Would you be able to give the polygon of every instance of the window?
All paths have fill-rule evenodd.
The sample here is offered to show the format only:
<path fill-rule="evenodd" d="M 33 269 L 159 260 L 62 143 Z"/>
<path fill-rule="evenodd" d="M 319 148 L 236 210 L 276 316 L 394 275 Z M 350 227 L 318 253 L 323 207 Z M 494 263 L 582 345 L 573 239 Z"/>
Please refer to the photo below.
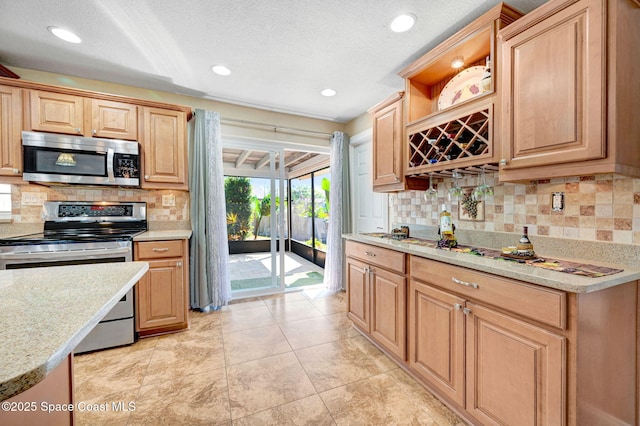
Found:
<path fill-rule="evenodd" d="M 11 185 L 7 184 L 0 184 L 0 220 L 7 221 L 11 219 L 12 208 L 11 205 Z"/>

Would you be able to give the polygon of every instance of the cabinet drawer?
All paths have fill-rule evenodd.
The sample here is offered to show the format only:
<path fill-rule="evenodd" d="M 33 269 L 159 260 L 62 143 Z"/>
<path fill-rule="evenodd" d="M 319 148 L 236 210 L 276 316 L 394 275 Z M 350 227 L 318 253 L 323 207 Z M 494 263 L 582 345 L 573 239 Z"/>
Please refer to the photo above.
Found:
<path fill-rule="evenodd" d="M 363 260 L 369 264 L 381 267 L 404 274 L 406 269 L 405 266 L 405 255 L 404 253 L 352 241 L 346 241 L 346 256 Z"/>
<path fill-rule="evenodd" d="M 558 328 L 566 329 L 566 293 L 561 291 L 528 284 L 505 278 L 414 256 L 411 256 L 410 263 L 411 276 L 416 279 L 452 291 L 470 299 L 490 304 Z"/>
<path fill-rule="evenodd" d="M 183 254 L 183 240 L 168 240 L 166 241 L 162 241 L 140 242 L 136 243 L 136 259 L 151 259 L 158 258 L 181 257 Z"/>

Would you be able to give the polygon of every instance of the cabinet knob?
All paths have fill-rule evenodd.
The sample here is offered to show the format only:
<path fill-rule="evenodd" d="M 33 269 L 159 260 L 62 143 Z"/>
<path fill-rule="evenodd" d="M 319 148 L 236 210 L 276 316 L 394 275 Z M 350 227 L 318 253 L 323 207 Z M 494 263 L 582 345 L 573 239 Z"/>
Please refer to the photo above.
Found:
<path fill-rule="evenodd" d="M 470 315 L 472 311 L 471 310 L 471 309 L 465 307 L 464 309 L 463 307 L 463 311 L 464 315 Z"/>
<path fill-rule="evenodd" d="M 97 134 L 97 130 L 96 129 L 92 129 L 92 134 L 95 135 Z"/>
<path fill-rule="evenodd" d="M 376 255 L 375 253 L 367 251 L 365 251 L 364 254 L 368 256 L 375 257 Z"/>
<path fill-rule="evenodd" d="M 12 169 L 13 173 L 15 174 L 19 174 L 20 172 L 20 170 L 16 168 Z"/>
<path fill-rule="evenodd" d="M 81 131 L 82 133 L 81 128 L 77 127 L 79 128 L 75 128 L 76 133 L 81 133 Z"/>
<path fill-rule="evenodd" d="M 149 180 L 149 175 L 144 175 L 144 179 L 147 180 Z"/>
<path fill-rule="evenodd" d="M 499 165 L 501 166 L 505 166 L 507 165 L 507 161 L 506 159 L 502 159 L 499 161 Z"/>
<path fill-rule="evenodd" d="M 456 303 L 453 305 L 455 310 L 460 310 L 462 307 L 462 305 L 458 303 Z"/>
<path fill-rule="evenodd" d="M 182 267 L 182 262 L 180 261 L 179 260 L 176 264 L 177 267 Z"/>

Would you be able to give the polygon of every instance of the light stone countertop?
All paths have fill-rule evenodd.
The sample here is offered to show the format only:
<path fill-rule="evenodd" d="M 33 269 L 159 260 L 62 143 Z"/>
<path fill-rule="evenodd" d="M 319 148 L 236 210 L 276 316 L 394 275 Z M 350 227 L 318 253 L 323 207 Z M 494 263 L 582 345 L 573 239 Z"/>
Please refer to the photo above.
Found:
<path fill-rule="evenodd" d="M 134 237 L 134 241 L 149 241 L 172 240 L 176 240 L 189 239 L 192 234 L 192 230 L 177 229 L 175 230 L 158 230 L 148 231 Z"/>
<path fill-rule="evenodd" d="M 0 401 L 7 399 L 30 388 L 42 380 L 63 361 L 95 326 L 137 282 L 148 269 L 148 262 L 125 262 L 8 270 L 0 270 L 0 349 Z"/>
<path fill-rule="evenodd" d="M 615 268 L 624 269 L 622 272 L 602 277 L 592 278 L 520 264 L 516 262 L 505 261 L 462 253 L 421 246 L 397 240 L 357 234 L 344 234 L 343 239 L 369 244 L 455 265 L 543 286 L 575 293 L 589 293 L 640 279 L 640 270 L 614 264 L 589 261 L 584 261 L 586 263 Z M 571 261 L 582 261 L 578 259 L 564 259 Z"/>

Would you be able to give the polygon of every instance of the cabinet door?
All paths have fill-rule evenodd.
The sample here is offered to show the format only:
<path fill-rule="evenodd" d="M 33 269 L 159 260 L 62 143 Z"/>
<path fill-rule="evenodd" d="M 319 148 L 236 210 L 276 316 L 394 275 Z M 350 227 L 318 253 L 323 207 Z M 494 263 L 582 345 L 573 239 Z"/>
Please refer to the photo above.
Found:
<path fill-rule="evenodd" d="M 504 42 L 502 50 L 504 60 L 503 83 L 503 153 L 507 161 L 504 170 L 536 166 L 578 162 L 587 160 L 604 158 L 606 154 L 606 138 L 604 125 L 606 84 L 604 71 L 605 51 L 605 33 L 602 0 L 582 0 L 546 19 Z"/>
<path fill-rule="evenodd" d="M 371 324 L 370 328 L 371 336 L 402 360 L 406 360 L 406 277 L 377 268 L 373 268 L 371 284 Z"/>
<path fill-rule="evenodd" d="M 394 184 L 402 182 L 403 173 L 402 164 L 402 131 L 403 127 L 402 114 L 402 97 L 400 99 L 384 108 L 374 113 L 373 118 L 373 182 L 374 188 L 379 185 L 383 185 Z"/>
<path fill-rule="evenodd" d="M 183 189 L 187 187 L 185 178 L 187 166 L 185 122 L 186 118 L 185 113 L 181 111 L 175 111 L 156 108 L 144 108 L 143 116 L 144 128 L 143 140 L 144 156 L 144 178 L 141 186 L 149 188 L 160 188 L 165 187 L 170 188 Z"/>
<path fill-rule="evenodd" d="M 466 300 L 449 293 L 411 279 L 410 284 L 409 309 L 409 364 L 412 370 L 424 378 L 443 393 L 463 407 L 465 397 L 464 382 L 465 378 L 464 373 L 464 316 L 461 309 Z"/>
<path fill-rule="evenodd" d="M 183 264 L 182 258 L 149 261 L 149 270 L 140 280 L 137 285 L 137 293 L 138 315 L 136 319 L 138 331 L 148 329 L 179 325 L 187 322 L 185 309 Z"/>
<path fill-rule="evenodd" d="M 37 131 L 60 133 L 76 135 L 83 135 L 83 97 L 33 90 L 30 92 L 31 120 L 31 129 Z"/>
<path fill-rule="evenodd" d="M 470 312 L 467 318 L 466 336 L 467 364 L 466 385 L 467 389 L 466 410 L 485 425 L 565 425 L 565 369 L 566 345 L 565 338 L 558 336 L 538 327 L 525 323 L 481 306 L 466 303 Z"/>
<path fill-rule="evenodd" d="M 347 305 L 348 317 L 358 326 L 366 332 L 370 332 L 370 313 L 369 300 L 370 296 L 369 287 L 369 268 L 367 264 L 348 257 L 346 262 L 347 264 L 347 294 L 348 292 Z"/>
<path fill-rule="evenodd" d="M 138 134 L 137 107 L 134 105 L 123 103 L 97 99 L 90 99 L 91 135 L 95 137 L 120 139 L 129 140 L 137 140 Z"/>
<path fill-rule="evenodd" d="M 0 86 L 0 176 L 21 176 L 22 160 L 21 137 L 22 125 L 22 100 L 21 89 L 5 86 Z"/>

